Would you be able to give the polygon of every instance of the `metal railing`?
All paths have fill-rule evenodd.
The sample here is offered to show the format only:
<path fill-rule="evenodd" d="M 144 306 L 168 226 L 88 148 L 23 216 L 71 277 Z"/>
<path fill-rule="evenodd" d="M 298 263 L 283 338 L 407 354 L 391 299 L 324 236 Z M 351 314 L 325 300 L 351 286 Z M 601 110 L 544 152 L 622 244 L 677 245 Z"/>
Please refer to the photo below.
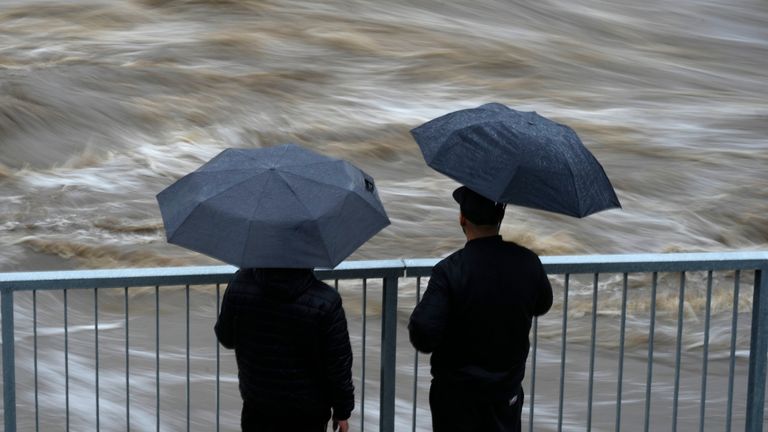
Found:
<path fill-rule="evenodd" d="M 555 291 L 555 304 L 549 314 L 534 320 L 527 373 L 525 418 L 529 430 L 620 430 L 628 424 L 631 430 L 673 429 L 729 430 L 735 425 L 750 432 L 762 430 L 765 408 L 766 356 L 768 345 L 768 252 L 737 252 L 729 253 L 542 257 Z M 235 270 L 231 266 L 20 273 L 0 274 L 4 430 L 43 430 L 47 427 L 100 430 L 106 421 L 123 420 L 126 430 L 219 430 L 222 423 L 235 425 L 240 410 L 231 354 L 220 350 L 211 329 L 219 308 L 222 284 L 226 284 Z M 407 342 L 404 322 L 425 288 L 424 283 L 437 259 L 347 262 L 332 270 L 317 270 L 318 277 L 332 283 L 343 295 L 355 351 L 356 417 L 360 431 L 377 427 L 382 431 L 429 430 L 427 357 L 414 352 Z M 379 381 L 366 379 L 367 370 L 379 366 Z M 736 331 L 748 324 L 751 330 L 748 338 Z M 752 285 L 752 293 L 741 292 L 744 284 Z M 381 317 L 369 325 L 370 315 Z M 379 399 L 376 409 L 368 399 Z M 373 397 L 365 389 L 377 389 Z M 369 342 L 371 333 L 380 335 Z"/>

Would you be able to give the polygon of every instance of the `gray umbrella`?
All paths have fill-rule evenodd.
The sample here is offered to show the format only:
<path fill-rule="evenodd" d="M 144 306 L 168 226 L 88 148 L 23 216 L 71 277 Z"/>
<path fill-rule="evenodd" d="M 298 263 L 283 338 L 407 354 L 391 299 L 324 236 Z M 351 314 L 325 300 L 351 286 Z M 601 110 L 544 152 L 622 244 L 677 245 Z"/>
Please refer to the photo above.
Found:
<path fill-rule="evenodd" d="M 580 217 L 611 208 L 620 207 L 620 203 L 602 167 L 590 152 L 584 147 L 576 133 L 569 127 L 556 123 L 533 112 L 519 112 L 496 102 L 471 109 L 456 111 L 427 122 L 411 131 L 429 166 L 494 201 L 515 204 Z"/>
<path fill-rule="evenodd" d="M 370 238 L 390 223 L 375 188 L 373 179 L 348 162 L 324 156 L 292 144 L 256 149 L 227 149 L 195 171 L 183 177 L 157 195 L 168 241 L 216 258 L 239 267 L 288 268 L 334 267 Z"/>

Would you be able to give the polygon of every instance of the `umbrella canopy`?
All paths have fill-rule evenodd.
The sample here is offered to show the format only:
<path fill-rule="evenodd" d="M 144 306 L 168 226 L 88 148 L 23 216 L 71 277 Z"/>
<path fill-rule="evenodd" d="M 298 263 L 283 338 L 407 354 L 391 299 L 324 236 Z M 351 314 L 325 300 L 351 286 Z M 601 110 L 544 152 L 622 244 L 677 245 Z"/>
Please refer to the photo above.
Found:
<path fill-rule="evenodd" d="M 321 155 L 293 144 L 257 149 L 227 149 L 193 172 L 183 177 L 157 195 L 168 242 L 208 255 L 241 268 L 295 268 L 334 267 L 375 234 L 390 223 L 377 192 L 372 178 L 348 162 Z"/>
<path fill-rule="evenodd" d="M 429 166 L 488 198 L 497 202 L 510 203 L 580 217 L 611 208 L 620 207 L 620 203 L 602 167 L 571 128 L 554 122 L 533 112 L 520 112 L 501 104 L 491 103 L 472 109 L 456 111 L 427 122 L 411 131 Z"/>

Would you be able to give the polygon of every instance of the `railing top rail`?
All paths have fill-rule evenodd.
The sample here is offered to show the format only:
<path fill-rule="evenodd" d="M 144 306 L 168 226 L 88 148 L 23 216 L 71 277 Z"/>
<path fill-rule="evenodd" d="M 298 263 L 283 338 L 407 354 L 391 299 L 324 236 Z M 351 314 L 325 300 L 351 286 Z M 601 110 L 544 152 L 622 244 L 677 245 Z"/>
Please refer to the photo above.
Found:
<path fill-rule="evenodd" d="M 92 288 L 109 288 L 166 285 L 194 285 L 228 283 L 236 271 L 236 267 L 225 265 L 221 266 L 204 266 L 145 268 L 130 268 L 86 270 L 27 272 L 0 273 L 0 289 L 29 290 Z M 316 269 L 315 274 L 322 279 L 351 279 L 396 277 L 404 275 L 404 264 L 402 260 L 377 260 L 373 261 L 350 261 L 342 263 L 334 269 Z"/>
<path fill-rule="evenodd" d="M 714 270 L 742 270 L 759 269 L 768 265 L 768 251 L 748 251 L 742 252 L 684 253 L 652 254 L 627 254 L 543 257 L 542 261 L 547 271 L 553 273 L 584 273 L 659 272 L 668 272 Z"/>
<path fill-rule="evenodd" d="M 227 283 L 237 269 L 232 266 L 199 266 L 197 267 L 131 268 L 91 270 L 0 273 L 0 289 L 18 290 L 80 288 L 105 288 L 168 285 L 189 285 Z M 646 254 L 558 256 L 545 256 L 540 259 L 549 274 L 575 273 L 669 272 L 708 270 L 764 269 L 768 267 L 768 251 L 751 251 L 747 252 Z M 432 268 L 440 259 L 422 259 L 357 261 L 347 261 L 332 269 L 315 269 L 317 276 L 322 279 L 345 279 L 378 278 L 408 276 L 428 276 Z"/>
<path fill-rule="evenodd" d="M 746 251 L 744 252 L 682 253 L 593 255 L 553 256 L 542 256 L 541 260 L 548 274 L 581 273 L 666 272 L 710 270 L 745 270 L 765 268 L 768 264 L 768 251 Z M 412 276 L 429 276 L 432 267 L 440 260 L 436 259 L 409 259 L 404 261 L 407 275 Z"/>

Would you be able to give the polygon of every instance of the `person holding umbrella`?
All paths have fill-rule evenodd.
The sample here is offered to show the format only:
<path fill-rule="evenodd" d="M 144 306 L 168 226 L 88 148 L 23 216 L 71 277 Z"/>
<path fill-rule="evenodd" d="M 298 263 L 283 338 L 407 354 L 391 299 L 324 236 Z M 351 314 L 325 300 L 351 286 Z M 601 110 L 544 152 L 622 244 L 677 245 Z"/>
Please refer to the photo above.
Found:
<path fill-rule="evenodd" d="M 457 111 L 435 119 L 411 131 L 429 165 L 464 185 L 452 192 L 460 210 L 459 223 L 467 241 L 464 247 L 441 261 L 434 267 L 424 296 L 411 315 L 408 328 L 411 343 L 420 352 L 431 353 L 432 381 L 429 398 L 434 432 L 467 432 L 520 431 L 524 396 L 522 385 L 529 348 L 529 333 L 533 317 L 545 314 L 553 303 L 552 289 L 539 257 L 524 246 L 503 240 L 499 233 L 507 202 L 580 217 L 620 205 L 600 164 L 585 148 L 572 130 L 533 113 L 520 112 L 499 104 L 488 104 L 477 108 Z"/>
<path fill-rule="evenodd" d="M 279 431 L 324 432 L 332 418 L 334 431 L 348 432 L 348 420 L 354 407 L 354 390 L 351 376 L 352 354 L 344 311 L 339 293 L 316 278 L 312 269 L 318 267 L 334 267 L 361 245 L 389 223 L 371 178 L 348 162 L 329 158 L 293 144 L 257 149 L 229 149 L 164 190 L 158 196 L 168 241 L 217 258 L 240 268 L 226 289 L 215 329 L 219 342 L 226 348 L 234 349 L 238 367 L 239 387 L 243 401 L 241 430 L 262 432 Z"/>
<path fill-rule="evenodd" d="M 465 247 L 446 258 L 434 267 L 424 296 L 411 315 L 408 328 L 412 345 L 421 352 L 432 353 L 431 362 L 433 379 L 429 397 L 434 432 L 457 431 L 519 431 L 523 400 L 522 384 L 529 347 L 528 335 L 533 317 L 546 313 L 552 305 L 552 289 L 538 256 L 523 246 L 504 241 L 498 232 L 504 213 L 504 207 L 463 186 L 454 191 L 453 196 L 460 208 L 459 223 L 467 239 Z"/>

